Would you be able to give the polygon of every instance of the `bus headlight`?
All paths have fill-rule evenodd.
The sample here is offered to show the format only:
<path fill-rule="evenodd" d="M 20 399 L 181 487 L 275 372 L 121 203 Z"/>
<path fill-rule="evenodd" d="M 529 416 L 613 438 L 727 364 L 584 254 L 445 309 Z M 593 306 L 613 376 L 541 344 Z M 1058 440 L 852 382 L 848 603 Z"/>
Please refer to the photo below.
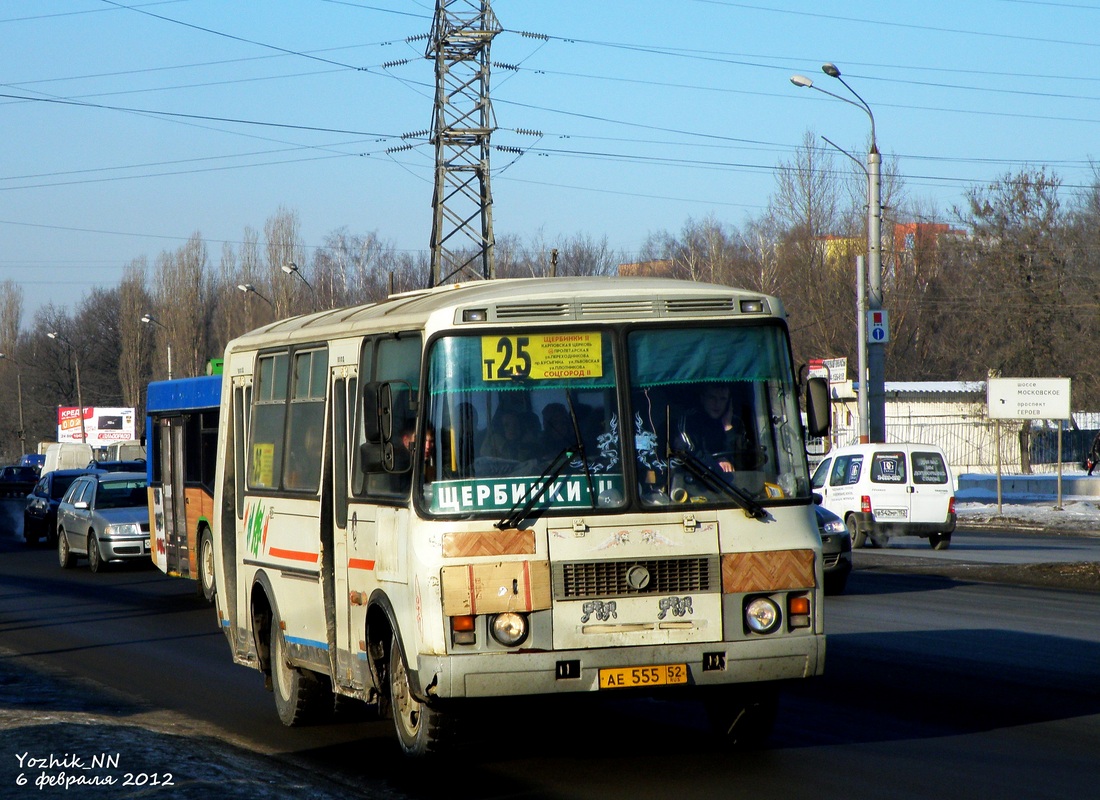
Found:
<path fill-rule="evenodd" d="M 528 635 L 528 621 L 525 615 L 513 612 L 507 612 L 495 615 L 490 622 L 490 631 L 493 638 L 502 645 L 506 647 L 514 647 L 522 644 Z"/>
<path fill-rule="evenodd" d="M 753 632 L 764 634 L 774 631 L 779 625 L 781 618 L 779 607 L 770 599 L 765 597 L 757 597 L 746 604 L 744 614 L 746 625 Z"/>

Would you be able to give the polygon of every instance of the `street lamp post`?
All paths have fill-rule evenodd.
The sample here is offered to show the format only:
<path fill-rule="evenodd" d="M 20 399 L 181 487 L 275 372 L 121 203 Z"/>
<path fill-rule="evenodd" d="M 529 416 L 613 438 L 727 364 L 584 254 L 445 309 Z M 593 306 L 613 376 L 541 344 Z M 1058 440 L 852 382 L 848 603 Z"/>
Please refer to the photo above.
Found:
<path fill-rule="evenodd" d="M 312 298 L 312 310 L 316 310 L 317 301 L 316 292 L 314 288 L 301 271 L 298 265 L 294 261 L 281 266 L 282 271 L 290 275 L 296 275 L 309 290 Z"/>
<path fill-rule="evenodd" d="M 238 284 L 237 289 L 247 294 L 254 294 L 268 304 L 274 310 L 274 305 L 270 300 L 260 293 L 257 290 L 253 284 L 249 283 L 245 284 Z"/>
<path fill-rule="evenodd" d="M 790 80 L 796 86 L 813 89 L 861 109 L 869 117 L 871 128 L 871 139 L 867 162 L 868 193 L 867 243 L 869 296 L 867 305 L 871 313 L 882 309 L 881 222 L 881 156 L 878 150 L 874 115 L 870 107 L 843 78 L 835 64 L 826 63 L 822 65 L 823 73 L 840 81 L 858 102 L 816 86 L 809 78 L 801 75 L 792 76 Z M 866 345 L 866 387 L 863 386 L 864 376 L 860 376 L 860 397 L 867 395 L 868 414 L 867 441 L 885 442 L 884 344 L 875 342 Z M 867 319 L 863 318 L 857 321 L 857 330 L 865 337 Z M 861 441 L 863 432 L 861 417 Z"/>
<path fill-rule="evenodd" d="M 21 454 L 27 454 L 24 417 L 21 384 L 21 365 L 14 358 L 10 358 L 7 354 L 0 353 L 0 359 L 10 360 L 16 364 L 17 372 L 17 391 L 19 422 L 19 429 L 18 434 L 21 444 Z"/>
<path fill-rule="evenodd" d="M 87 436 L 84 413 L 84 406 L 82 397 L 79 360 L 71 343 L 67 338 L 63 337 L 57 332 L 47 332 L 48 338 L 61 341 L 67 346 L 74 366 L 81 434 L 81 442 L 87 444 Z"/>
<path fill-rule="evenodd" d="M 166 331 L 166 337 L 168 332 L 167 327 L 154 318 L 151 314 L 146 313 L 141 318 L 141 322 L 148 324 L 152 324 Z M 167 358 L 167 379 L 172 380 L 172 351 L 170 342 L 166 342 Z"/>

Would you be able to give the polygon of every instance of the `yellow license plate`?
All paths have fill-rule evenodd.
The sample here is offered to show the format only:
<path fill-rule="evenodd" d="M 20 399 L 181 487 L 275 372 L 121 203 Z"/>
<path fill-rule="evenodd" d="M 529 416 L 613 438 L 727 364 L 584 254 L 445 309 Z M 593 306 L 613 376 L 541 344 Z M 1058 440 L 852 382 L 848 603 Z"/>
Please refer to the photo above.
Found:
<path fill-rule="evenodd" d="M 680 684 L 687 683 L 688 677 L 686 664 L 673 664 L 667 665 L 629 667 L 601 669 L 599 675 L 600 689 L 629 688 L 636 688 L 661 685 Z"/>

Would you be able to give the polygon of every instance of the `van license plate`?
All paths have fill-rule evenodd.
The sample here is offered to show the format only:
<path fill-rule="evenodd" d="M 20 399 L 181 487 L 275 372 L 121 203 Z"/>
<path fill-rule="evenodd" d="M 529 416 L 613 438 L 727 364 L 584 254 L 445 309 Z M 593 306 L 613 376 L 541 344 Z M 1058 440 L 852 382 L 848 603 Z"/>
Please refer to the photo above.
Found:
<path fill-rule="evenodd" d="M 908 513 L 906 509 L 887 509 L 877 509 L 875 512 L 876 519 L 903 519 L 907 517 Z"/>
<path fill-rule="evenodd" d="M 673 664 L 669 665 L 629 667 L 603 669 L 599 670 L 600 689 L 629 688 L 634 688 L 661 685 L 682 684 L 687 683 L 687 671 L 686 664 Z"/>

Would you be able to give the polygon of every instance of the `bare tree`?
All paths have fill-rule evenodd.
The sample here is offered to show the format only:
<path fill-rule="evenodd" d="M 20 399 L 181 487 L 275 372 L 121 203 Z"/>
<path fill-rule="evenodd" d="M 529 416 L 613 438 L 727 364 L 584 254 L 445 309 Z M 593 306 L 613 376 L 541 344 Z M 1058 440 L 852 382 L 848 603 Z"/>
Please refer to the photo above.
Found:
<path fill-rule="evenodd" d="M 300 225 L 297 213 L 281 206 L 265 223 L 266 269 L 267 283 L 274 308 L 275 317 L 279 319 L 308 310 L 313 304 L 313 298 L 307 293 L 303 299 L 304 286 L 301 281 L 283 270 L 284 266 L 304 264 L 304 250 L 300 238 Z"/>
<path fill-rule="evenodd" d="M 144 258 L 133 260 L 125 270 L 119 288 L 119 332 L 120 348 L 118 372 L 123 406 L 137 409 L 139 419 L 143 418 L 145 390 L 149 375 L 149 363 L 156 331 L 146 330 L 151 326 L 141 321 L 144 314 L 151 313 L 151 300 L 145 286 L 146 266 Z"/>
<path fill-rule="evenodd" d="M 179 378 L 203 374 L 208 356 L 206 340 L 207 324 L 207 280 L 206 276 L 207 256 L 206 245 L 197 231 L 184 245 L 175 251 L 163 253 L 158 257 L 155 284 L 157 316 L 164 326 L 165 341 L 161 348 L 172 347 L 174 376 Z"/>

